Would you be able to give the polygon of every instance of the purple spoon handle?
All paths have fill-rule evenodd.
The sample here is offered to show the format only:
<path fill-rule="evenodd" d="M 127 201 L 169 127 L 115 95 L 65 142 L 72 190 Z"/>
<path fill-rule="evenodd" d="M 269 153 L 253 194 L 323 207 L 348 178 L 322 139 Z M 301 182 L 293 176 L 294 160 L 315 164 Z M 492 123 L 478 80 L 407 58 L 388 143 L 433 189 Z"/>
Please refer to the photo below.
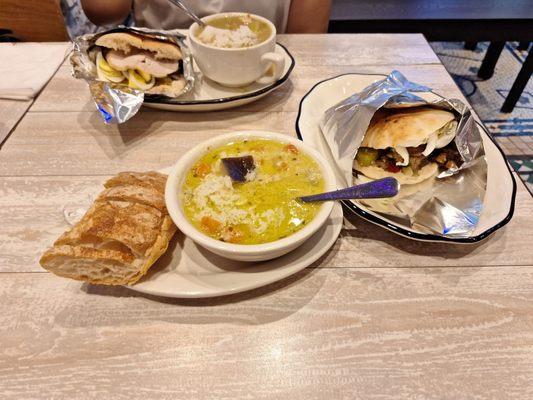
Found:
<path fill-rule="evenodd" d="M 304 202 L 313 202 L 335 200 L 384 198 L 392 197 L 398 194 L 399 188 L 399 182 L 394 178 L 388 177 L 385 178 L 362 184 L 339 190 L 307 196 L 300 197 L 299 199 Z"/>

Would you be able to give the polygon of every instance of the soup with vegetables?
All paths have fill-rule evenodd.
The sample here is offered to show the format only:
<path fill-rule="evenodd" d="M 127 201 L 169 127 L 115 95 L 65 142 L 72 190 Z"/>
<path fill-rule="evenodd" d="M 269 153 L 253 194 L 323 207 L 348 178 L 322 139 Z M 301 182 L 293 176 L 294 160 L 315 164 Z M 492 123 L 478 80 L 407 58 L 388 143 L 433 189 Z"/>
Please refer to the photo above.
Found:
<path fill-rule="evenodd" d="M 199 29 L 196 34 L 197 38 L 203 43 L 217 47 L 226 48 L 241 48 L 250 47 L 265 41 L 271 36 L 271 29 L 269 25 L 264 22 L 257 19 L 248 14 L 245 15 L 227 15 L 213 19 L 206 23 L 206 26 Z"/>
<path fill-rule="evenodd" d="M 183 209 L 186 216 L 195 227 L 210 237 L 226 242 L 242 244 L 260 244 L 274 241 L 288 236 L 298 231 L 313 219 L 320 208 L 320 204 L 299 202 L 298 197 L 322 192 L 324 188 L 324 180 L 320 169 L 316 162 L 293 145 L 265 139 L 251 139 L 232 143 L 219 147 L 210 149 L 202 158 L 197 161 L 187 173 L 180 195 Z"/>

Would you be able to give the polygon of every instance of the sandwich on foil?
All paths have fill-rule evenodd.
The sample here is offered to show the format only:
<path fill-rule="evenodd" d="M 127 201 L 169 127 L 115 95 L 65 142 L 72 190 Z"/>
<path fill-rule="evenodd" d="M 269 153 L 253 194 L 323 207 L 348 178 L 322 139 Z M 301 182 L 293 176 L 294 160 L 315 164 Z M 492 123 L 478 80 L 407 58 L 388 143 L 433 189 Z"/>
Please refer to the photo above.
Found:
<path fill-rule="evenodd" d="M 97 77 L 100 81 L 125 84 L 131 88 L 143 91 L 150 94 L 157 94 L 175 97 L 181 95 L 186 84 L 183 74 L 182 54 L 180 47 L 176 44 L 135 33 L 125 32 L 113 32 L 101 36 L 95 41 L 94 56 L 94 61 L 96 65 Z"/>
<path fill-rule="evenodd" d="M 456 170 L 463 162 L 454 141 L 456 135 L 458 123 L 455 114 L 449 111 L 424 106 L 411 108 L 381 109 L 374 115 L 356 155 L 354 162 L 355 170 L 372 179 L 378 179 L 391 176 L 395 178 L 402 184 L 415 184 L 437 175 L 439 171 L 450 170 Z"/>

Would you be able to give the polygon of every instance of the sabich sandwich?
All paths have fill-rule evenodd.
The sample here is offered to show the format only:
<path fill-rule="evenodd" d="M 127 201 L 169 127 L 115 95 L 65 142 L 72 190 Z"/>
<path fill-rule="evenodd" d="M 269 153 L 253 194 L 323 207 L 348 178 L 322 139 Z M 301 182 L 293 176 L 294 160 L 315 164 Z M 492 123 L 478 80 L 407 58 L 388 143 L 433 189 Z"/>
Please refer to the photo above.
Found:
<path fill-rule="evenodd" d="M 122 32 L 116 32 L 103 35 L 96 40 L 96 54 L 95 61 L 98 79 L 102 81 L 120 83 L 125 84 L 132 88 L 141 90 L 151 94 L 162 94 L 171 97 L 176 97 L 181 94 L 185 85 L 185 80 L 182 73 L 182 54 L 178 45 L 154 39 L 150 37 L 132 33 Z"/>
<path fill-rule="evenodd" d="M 443 110 L 426 107 L 417 107 L 409 109 L 401 109 L 374 116 L 357 153 L 354 165 L 356 170 L 371 179 L 378 179 L 391 176 L 397 179 L 400 184 L 413 184 L 418 183 L 435 175 L 440 170 L 446 170 L 459 167 L 462 162 L 454 141 L 458 124 L 453 113 Z"/>

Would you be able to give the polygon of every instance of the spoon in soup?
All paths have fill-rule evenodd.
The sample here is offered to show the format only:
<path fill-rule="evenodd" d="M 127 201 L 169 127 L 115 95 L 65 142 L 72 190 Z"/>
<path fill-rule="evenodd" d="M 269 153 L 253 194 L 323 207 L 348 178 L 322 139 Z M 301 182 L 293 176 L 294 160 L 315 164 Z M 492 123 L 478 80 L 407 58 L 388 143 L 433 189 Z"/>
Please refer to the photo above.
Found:
<path fill-rule="evenodd" d="M 343 189 L 313 195 L 298 197 L 299 200 L 305 202 L 318 202 L 336 200 L 363 199 L 389 198 L 397 195 L 400 187 L 399 181 L 392 177 L 385 178 L 353 186 Z M 245 156 L 229 157 L 221 159 L 223 166 L 233 182 L 243 183 L 254 176 L 255 165 L 253 157 L 250 155 Z"/>
<path fill-rule="evenodd" d="M 201 27 L 205 27 L 205 23 L 193 12 L 184 4 L 179 0 L 167 0 L 169 1 L 178 7 L 187 15 L 192 19 Z"/>
<path fill-rule="evenodd" d="M 299 197 L 299 200 L 306 202 L 318 202 L 336 200 L 363 199 L 389 198 L 397 195 L 399 191 L 400 185 L 396 179 L 392 177 L 385 178 L 349 187 L 344 189 L 307 196 Z"/>

